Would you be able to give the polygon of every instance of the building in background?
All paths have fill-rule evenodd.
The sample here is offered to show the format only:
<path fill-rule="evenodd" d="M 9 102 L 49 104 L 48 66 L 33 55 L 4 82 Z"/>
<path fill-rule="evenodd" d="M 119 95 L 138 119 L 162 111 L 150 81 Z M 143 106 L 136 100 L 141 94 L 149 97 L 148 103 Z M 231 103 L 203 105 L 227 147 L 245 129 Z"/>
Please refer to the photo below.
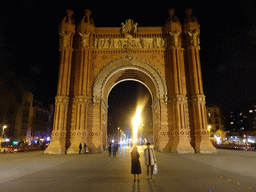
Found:
<path fill-rule="evenodd" d="M 48 107 L 44 107 L 41 103 L 33 99 L 33 94 L 29 92 L 26 92 L 23 96 L 21 104 L 18 108 L 17 111 L 14 129 L 12 134 L 10 136 L 12 141 L 29 142 L 33 142 L 38 143 L 40 140 L 43 141 L 49 140 L 50 134 L 52 129 L 53 115 L 53 105 L 52 105 Z"/>
<path fill-rule="evenodd" d="M 228 136 L 228 140 L 234 143 L 255 143 L 256 133 L 256 104 L 252 104 L 248 105 L 244 105 L 233 110 L 229 113 L 226 119 L 226 126 L 228 132 L 229 130 Z"/>
<path fill-rule="evenodd" d="M 23 94 L 21 105 L 18 107 L 16 117 L 14 129 L 13 134 L 13 138 L 11 139 L 18 141 L 22 141 L 26 142 L 30 140 L 32 140 L 31 135 L 32 120 L 34 111 L 33 110 L 33 94 L 29 92 Z"/>
<path fill-rule="evenodd" d="M 223 118 L 223 114 L 219 106 L 213 106 L 209 105 L 211 106 L 206 106 L 207 110 L 207 117 L 208 123 L 208 127 L 207 127 L 210 133 L 210 136 L 214 135 L 218 130 L 223 131 L 224 131 Z"/>

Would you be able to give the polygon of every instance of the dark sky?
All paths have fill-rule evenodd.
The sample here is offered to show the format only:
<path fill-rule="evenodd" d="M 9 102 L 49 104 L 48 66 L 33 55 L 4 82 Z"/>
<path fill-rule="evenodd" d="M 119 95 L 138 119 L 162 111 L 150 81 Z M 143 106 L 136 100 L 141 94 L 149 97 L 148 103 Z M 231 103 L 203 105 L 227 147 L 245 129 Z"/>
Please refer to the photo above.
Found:
<path fill-rule="evenodd" d="M 87 3 L 90 1 L 74 1 L 67 3 L 52 1 L 35 1 L 16 0 L 4 2 L 0 9 L 0 64 L 1 68 L 12 70 L 15 74 L 15 78 L 22 81 L 32 88 L 33 93 L 37 99 L 44 103 L 54 103 L 54 98 L 56 94 L 58 74 L 59 58 L 59 46 L 58 25 L 66 13 L 67 8 L 74 10 L 74 18 L 77 22 L 81 20 L 84 15 L 84 9 L 92 9 L 91 16 L 96 26 L 100 27 L 111 26 L 120 27 L 122 22 L 130 18 L 139 24 L 138 26 L 163 26 L 168 16 L 167 10 L 173 7 L 176 11 L 175 13 L 182 23 L 184 23 L 186 8 L 193 8 L 193 14 L 199 21 L 201 28 L 201 59 L 204 89 L 207 103 L 220 104 L 225 109 L 232 109 L 232 107 L 242 102 L 251 102 L 256 101 L 256 56 L 256 2 L 251 0 L 232 1 L 232 4 L 223 3 L 223 1 L 208 1 L 203 3 L 189 3 L 169 1 L 158 5 L 144 4 L 141 7 L 135 3 L 128 2 L 113 4 L 106 2 L 102 4 L 97 1 L 93 4 Z"/>

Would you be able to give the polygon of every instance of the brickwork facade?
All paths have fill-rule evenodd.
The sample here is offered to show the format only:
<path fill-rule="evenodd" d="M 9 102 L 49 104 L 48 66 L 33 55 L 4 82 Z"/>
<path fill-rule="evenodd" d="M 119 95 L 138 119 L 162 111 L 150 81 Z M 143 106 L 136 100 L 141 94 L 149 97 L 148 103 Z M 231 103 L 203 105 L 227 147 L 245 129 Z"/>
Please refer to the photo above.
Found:
<path fill-rule="evenodd" d="M 207 129 L 207 119 L 205 105 L 205 98 L 203 90 L 199 51 L 199 36 L 200 28 L 196 18 L 192 15 L 191 10 L 187 10 L 187 18 L 183 27 L 172 9 L 169 13 L 169 17 L 165 25 L 160 27 L 140 27 L 133 20 L 129 19 L 119 27 L 95 27 L 94 23 L 90 16 L 91 10 L 85 10 L 85 15 L 77 27 L 72 19 L 72 10 L 67 10 L 67 15 L 62 21 L 59 27 L 60 39 L 60 68 L 57 95 L 55 104 L 54 125 L 52 133 L 52 141 L 44 153 L 51 154 L 79 154 L 79 143 L 86 143 L 91 153 L 102 152 L 106 146 L 107 136 L 107 128 L 108 96 L 110 91 L 117 83 L 127 80 L 137 81 L 145 85 L 150 91 L 152 98 L 153 130 L 154 144 L 155 149 L 162 152 L 185 153 L 215 153 L 216 149 L 211 144 Z"/>

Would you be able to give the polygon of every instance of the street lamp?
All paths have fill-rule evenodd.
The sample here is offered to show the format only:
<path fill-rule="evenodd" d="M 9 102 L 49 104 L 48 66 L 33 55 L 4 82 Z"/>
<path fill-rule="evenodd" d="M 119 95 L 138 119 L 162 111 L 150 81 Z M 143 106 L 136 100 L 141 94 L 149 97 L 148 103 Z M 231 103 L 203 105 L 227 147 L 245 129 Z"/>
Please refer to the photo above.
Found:
<path fill-rule="evenodd" d="M 207 128 L 210 133 L 212 126 L 210 125 L 209 124 Z"/>
<path fill-rule="evenodd" d="M 4 131 L 7 127 L 7 125 L 3 125 L 2 138 L 4 138 Z"/>
<path fill-rule="evenodd" d="M 120 142 L 120 127 L 118 127 L 118 134 L 119 144 Z"/>
<path fill-rule="evenodd" d="M 2 144 L 4 141 L 4 131 L 7 127 L 7 125 L 3 125 L 3 128 L 1 140 L 1 147 L 3 147 L 3 144 Z"/>

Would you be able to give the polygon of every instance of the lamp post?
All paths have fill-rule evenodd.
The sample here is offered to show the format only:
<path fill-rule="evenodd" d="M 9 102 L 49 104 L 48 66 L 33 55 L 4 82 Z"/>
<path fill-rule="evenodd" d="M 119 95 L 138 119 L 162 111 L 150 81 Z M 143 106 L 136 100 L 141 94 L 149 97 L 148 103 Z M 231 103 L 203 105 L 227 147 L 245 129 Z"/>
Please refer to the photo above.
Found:
<path fill-rule="evenodd" d="M 7 125 L 3 125 L 2 135 L 1 140 L 1 147 L 3 147 L 4 137 L 4 131 L 7 127 Z"/>
<path fill-rule="evenodd" d="M 118 127 L 118 138 L 120 144 L 120 127 Z"/>

